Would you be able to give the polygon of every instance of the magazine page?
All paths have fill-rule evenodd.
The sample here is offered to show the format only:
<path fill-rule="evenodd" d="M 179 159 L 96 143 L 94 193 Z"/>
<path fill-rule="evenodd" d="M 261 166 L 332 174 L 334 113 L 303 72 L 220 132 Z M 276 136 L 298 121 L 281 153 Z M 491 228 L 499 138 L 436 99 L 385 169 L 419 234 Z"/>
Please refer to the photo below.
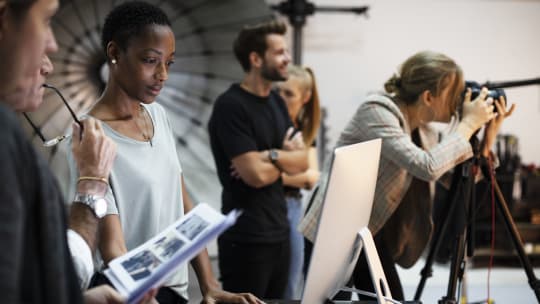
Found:
<path fill-rule="evenodd" d="M 180 265 L 187 262 L 196 255 L 210 242 L 235 223 L 240 213 L 235 209 L 225 216 L 208 205 L 201 203 L 188 213 L 156 236 L 122 256 L 111 261 L 105 274 L 121 294 L 128 297 L 128 303 L 136 302 L 149 290 L 163 283 L 176 269 Z"/>

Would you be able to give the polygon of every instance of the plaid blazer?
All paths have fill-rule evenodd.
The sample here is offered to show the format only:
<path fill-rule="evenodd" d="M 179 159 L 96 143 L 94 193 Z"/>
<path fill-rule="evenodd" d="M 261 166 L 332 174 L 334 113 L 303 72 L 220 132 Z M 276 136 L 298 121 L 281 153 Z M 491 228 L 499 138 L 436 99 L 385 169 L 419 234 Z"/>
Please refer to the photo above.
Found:
<path fill-rule="evenodd" d="M 427 182 L 435 181 L 446 172 L 472 156 L 472 149 L 468 141 L 457 133 L 451 133 L 439 140 L 439 134 L 426 125 L 420 128 L 420 137 L 423 147 L 419 147 L 412 142 L 411 131 L 407 121 L 397 105 L 386 95 L 371 95 L 359 108 L 340 136 L 336 146 L 343 146 L 382 137 L 381 156 L 373 205 L 370 217 L 369 228 L 373 235 L 377 234 L 399 207 L 414 178 Z M 430 237 L 432 229 L 430 188 L 418 199 L 423 204 L 416 204 L 421 210 L 410 208 L 401 208 L 404 215 L 398 216 L 401 223 L 393 224 L 392 228 L 400 230 L 392 232 L 393 253 L 395 260 L 399 260 L 399 252 L 407 242 L 412 242 L 413 249 L 399 264 L 406 267 L 411 266 L 417 260 Z M 317 191 L 311 207 L 302 221 L 298 228 L 309 240 L 314 241 L 325 191 Z M 328 178 L 329 160 L 327 162 L 319 183 L 320 189 L 326 189 Z"/>

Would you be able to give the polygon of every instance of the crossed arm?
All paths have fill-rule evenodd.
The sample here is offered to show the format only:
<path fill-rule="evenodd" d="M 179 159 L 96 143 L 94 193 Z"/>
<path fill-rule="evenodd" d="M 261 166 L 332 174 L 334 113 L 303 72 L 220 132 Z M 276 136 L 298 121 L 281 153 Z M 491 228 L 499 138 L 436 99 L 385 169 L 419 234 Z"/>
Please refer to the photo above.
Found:
<path fill-rule="evenodd" d="M 273 183 L 284 173 L 291 175 L 302 173 L 308 169 L 308 150 L 305 149 L 301 135 L 289 138 L 292 129 L 290 129 L 285 136 L 283 143 L 283 149 L 274 149 L 278 154 L 278 158 L 274 165 L 271 161 L 269 155 L 271 150 L 255 151 L 250 151 L 239 155 L 231 159 L 232 166 L 231 171 L 232 175 L 238 177 L 248 185 L 255 188 L 260 188 Z"/>
<path fill-rule="evenodd" d="M 281 176 L 282 171 L 291 174 L 296 174 L 305 171 L 307 168 L 307 152 L 303 150 L 292 151 L 280 150 L 275 150 L 278 152 L 279 158 L 275 166 L 269 159 L 269 150 L 265 150 L 263 151 L 253 151 L 242 154 L 232 159 L 232 165 L 238 176 L 240 178 L 247 184 L 255 188 L 260 188 L 273 183 Z"/>
<path fill-rule="evenodd" d="M 298 174 L 292 174 L 284 173 L 282 174 L 283 184 L 287 186 L 290 186 L 298 188 L 311 189 L 315 186 L 319 178 L 320 174 L 317 161 L 317 153 L 315 147 L 309 147 L 308 150 L 308 162 L 309 166 L 308 169 Z"/>

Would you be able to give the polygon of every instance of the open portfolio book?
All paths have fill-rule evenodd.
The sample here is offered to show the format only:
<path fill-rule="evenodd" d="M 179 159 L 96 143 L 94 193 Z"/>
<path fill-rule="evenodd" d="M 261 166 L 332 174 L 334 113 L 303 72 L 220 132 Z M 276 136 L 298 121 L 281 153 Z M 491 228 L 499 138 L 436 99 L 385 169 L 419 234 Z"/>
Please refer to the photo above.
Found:
<path fill-rule="evenodd" d="M 213 240 L 235 223 L 241 212 L 233 209 L 227 216 L 223 215 L 206 204 L 201 203 L 180 219 L 151 239 L 122 256 L 111 261 L 105 274 L 120 293 L 128 298 L 127 303 L 135 303 L 140 299 L 152 288 L 157 287 L 165 281 L 181 264 L 186 263 L 201 251 L 207 243 Z"/>

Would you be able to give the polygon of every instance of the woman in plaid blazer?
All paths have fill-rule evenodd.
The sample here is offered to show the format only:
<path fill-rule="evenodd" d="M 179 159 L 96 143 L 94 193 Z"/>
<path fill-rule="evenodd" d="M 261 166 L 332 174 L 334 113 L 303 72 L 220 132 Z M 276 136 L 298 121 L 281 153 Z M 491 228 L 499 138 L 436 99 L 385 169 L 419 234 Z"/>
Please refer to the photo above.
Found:
<path fill-rule="evenodd" d="M 382 148 L 375 197 L 369 223 L 393 297 L 397 299 L 403 299 L 402 287 L 394 263 L 410 268 L 418 259 L 430 239 L 433 225 L 431 215 L 433 182 L 437 180 L 446 172 L 473 155 L 469 140 L 477 130 L 487 123 L 481 155 L 489 156 L 489 150 L 504 119 L 513 113 L 514 105 L 507 112 L 504 98 L 494 101 L 487 97 L 489 91 L 484 88 L 472 102 L 470 89 L 463 94 L 465 87 L 461 68 L 450 58 L 440 53 L 422 51 L 408 58 L 401 66 L 398 74 L 394 74 L 385 84 L 385 94 L 370 95 L 360 107 L 339 138 L 337 146 L 347 145 L 382 137 Z M 324 191 L 319 191 L 299 228 L 309 240 L 314 241 Z M 373 290 L 368 268 L 364 258 L 360 257 L 354 277 L 355 287 L 365 290 Z M 457 118 L 452 129 L 443 137 L 429 126 L 430 122 L 450 122 L 453 116 Z M 325 189 L 328 175 L 322 174 L 320 184 L 321 189 Z M 496 105 L 498 114 L 493 113 Z"/>

